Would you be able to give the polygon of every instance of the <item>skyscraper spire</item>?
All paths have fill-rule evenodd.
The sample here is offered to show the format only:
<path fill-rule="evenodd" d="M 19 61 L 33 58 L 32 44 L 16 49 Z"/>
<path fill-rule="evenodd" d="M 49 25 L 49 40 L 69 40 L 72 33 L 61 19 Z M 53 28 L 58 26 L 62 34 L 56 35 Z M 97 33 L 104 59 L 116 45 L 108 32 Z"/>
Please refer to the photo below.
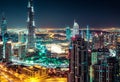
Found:
<path fill-rule="evenodd" d="M 34 34 L 35 26 L 34 15 L 34 11 L 33 0 L 28 0 L 28 20 L 27 18 L 28 26 L 27 25 L 28 33 L 28 39 L 27 48 L 34 48 L 35 47 L 34 42 L 35 44 L 34 39 Z"/>

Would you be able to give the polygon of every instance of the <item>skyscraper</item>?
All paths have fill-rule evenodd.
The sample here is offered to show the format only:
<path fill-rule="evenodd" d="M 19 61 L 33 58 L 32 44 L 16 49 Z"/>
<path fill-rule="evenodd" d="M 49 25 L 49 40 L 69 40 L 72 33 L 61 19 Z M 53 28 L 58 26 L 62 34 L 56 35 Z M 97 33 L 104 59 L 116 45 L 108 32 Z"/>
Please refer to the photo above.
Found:
<path fill-rule="evenodd" d="M 90 38 L 90 34 L 89 27 L 87 24 L 86 36 L 87 41 L 89 42 Z"/>
<path fill-rule="evenodd" d="M 79 35 L 79 26 L 77 22 L 75 20 L 74 22 L 72 34 L 72 37 L 75 37 L 75 35 Z"/>
<path fill-rule="evenodd" d="M 0 62 L 3 58 L 3 42 L 0 42 Z"/>
<path fill-rule="evenodd" d="M 11 43 L 13 42 L 9 41 L 8 41 L 5 46 L 6 46 L 5 59 L 8 63 L 11 59 L 12 53 L 12 44 Z"/>
<path fill-rule="evenodd" d="M 84 39 L 79 36 L 77 37 L 76 35 L 75 40 L 72 41 L 72 46 L 70 58 L 70 69 L 69 78 L 69 82 L 89 82 L 88 79 L 89 79 L 88 76 L 89 72 L 88 74 L 88 56 L 87 43 Z"/>
<path fill-rule="evenodd" d="M 35 24 L 34 17 L 34 13 L 33 0 L 29 0 L 28 3 L 28 20 L 27 18 L 28 26 L 27 25 L 28 33 L 28 40 L 27 47 L 28 49 L 36 47 L 35 46 L 35 38 L 34 40 L 35 33 L 34 35 L 35 28 Z"/>
<path fill-rule="evenodd" d="M 7 42 L 8 38 L 7 40 L 8 36 L 7 38 L 7 23 L 6 19 L 4 15 L 4 14 L 3 12 L 2 18 L 1 31 L 2 38 L 3 44 L 3 58 L 5 58 L 5 54 L 6 46 L 5 46 Z"/>
<path fill-rule="evenodd" d="M 66 27 L 66 40 L 70 41 L 71 37 L 71 31 L 70 27 Z"/>
<path fill-rule="evenodd" d="M 89 75 L 88 70 L 88 47 L 87 49 L 88 42 L 85 41 L 84 38 L 81 37 L 79 33 L 79 25 L 75 22 L 74 21 L 73 34 L 71 44 L 72 44 L 71 53 L 69 57 L 70 59 L 70 61 L 69 70 L 70 68 L 69 72 L 70 70 L 68 77 L 68 82 L 89 82 L 89 80 L 88 73 Z"/>

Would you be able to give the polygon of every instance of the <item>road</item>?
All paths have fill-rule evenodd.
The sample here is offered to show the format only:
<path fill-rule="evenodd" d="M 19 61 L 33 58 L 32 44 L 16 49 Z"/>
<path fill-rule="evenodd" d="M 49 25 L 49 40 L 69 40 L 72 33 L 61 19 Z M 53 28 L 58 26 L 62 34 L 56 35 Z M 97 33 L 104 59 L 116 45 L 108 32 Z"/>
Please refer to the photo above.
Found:
<path fill-rule="evenodd" d="M 47 78 L 49 79 L 45 79 L 42 81 L 40 82 L 67 82 L 67 78 Z"/>
<path fill-rule="evenodd" d="M 38 76 L 40 75 L 34 76 L 28 76 L 25 74 L 20 74 L 12 70 L 9 70 L 4 66 L 0 64 L 0 82 L 67 82 L 67 78 L 53 77 L 49 77 L 48 75 Z"/>
<path fill-rule="evenodd" d="M 62 78 L 54 77 L 56 78 L 52 77 L 48 77 L 50 78 L 42 77 L 44 78 L 30 78 L 23 81 L 26 82 L 67 82 L 67 78 Z"/>

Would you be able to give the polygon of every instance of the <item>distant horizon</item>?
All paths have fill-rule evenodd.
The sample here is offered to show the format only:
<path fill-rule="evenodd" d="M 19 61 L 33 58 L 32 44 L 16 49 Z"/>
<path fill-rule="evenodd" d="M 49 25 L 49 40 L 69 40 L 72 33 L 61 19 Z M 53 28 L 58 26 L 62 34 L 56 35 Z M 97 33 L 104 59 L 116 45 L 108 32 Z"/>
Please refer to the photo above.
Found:
<path fill-rule="evenodd" d="M 119 7 L 120 1 L 116 0 L 108 0 L 110 1 L 104 0 L 67 0 L 46 0 L 34 0 L 35 18 L 34 16 L 35 22 L 37 27 L 45 27 L 49 26 L 52 27 L 62 27 L 71 26 L 73 25 L 73 21 L 76 20 L 81 27 L 86 27 L 84 26 L 89 25 L 92 27 L 120 27 L 120 5 Z M 27 6 L 28 4 L 28 0 L 10 0 L 12 1 L 6 0 L 1 0 L 0 7 L 0 13 L 4 12 L 8 22 L 8 27 L 16 27 L 18 26 L 23 27 L 27 26 L 27 19 L 28 11 Z"/>

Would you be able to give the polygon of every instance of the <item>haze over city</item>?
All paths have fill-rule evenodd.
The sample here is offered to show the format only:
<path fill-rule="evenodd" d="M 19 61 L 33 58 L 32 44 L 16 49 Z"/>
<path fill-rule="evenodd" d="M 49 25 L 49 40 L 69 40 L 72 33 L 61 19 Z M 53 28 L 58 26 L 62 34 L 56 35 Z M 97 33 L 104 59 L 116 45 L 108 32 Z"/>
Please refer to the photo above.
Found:
<path fill-rule="evenodd" d="M 37 27 L 59 27 L 72 26 L 74 19 L 79 23 L 81 27 L 86 27 L 84 26 L 89 25 L 92 27 L 119 27 L 120 25 L 120 5 L 119 7 L 120 1 L 118 0 L 68 0 L 36 0 L 34 1 L 35 9 L 35 19 Z M 6 0 L 0 0 L 1 1 L 0 6 L 0 13 L 4 12 L 8 22 L 8 27 L 26 27 L 27 23 L 27 13 L 25 13 L 27 10 L 26 6 L 27 4 L 27 0 L 10 0 L 12 1 Z"/>

